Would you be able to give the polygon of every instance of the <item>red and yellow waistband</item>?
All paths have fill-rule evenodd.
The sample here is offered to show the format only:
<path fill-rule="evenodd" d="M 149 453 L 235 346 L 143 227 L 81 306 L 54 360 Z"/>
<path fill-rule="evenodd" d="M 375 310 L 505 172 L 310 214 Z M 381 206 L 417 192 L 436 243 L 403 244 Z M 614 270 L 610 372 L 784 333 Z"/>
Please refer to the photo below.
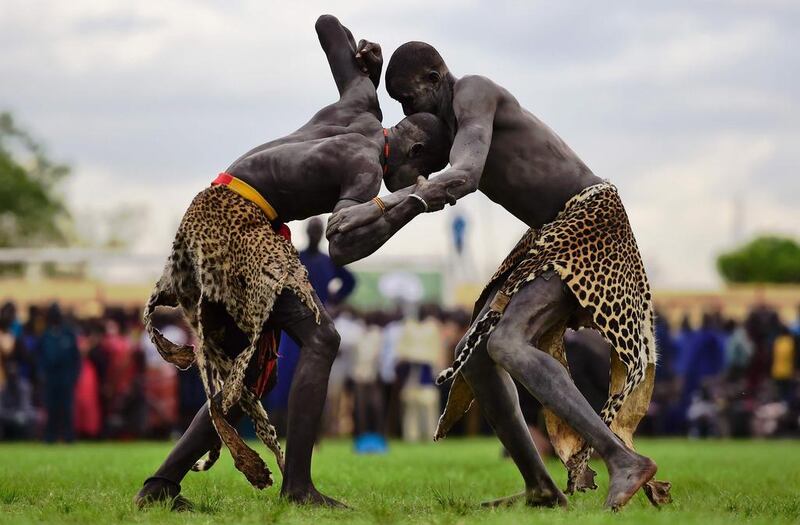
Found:
<path fill-rule="evenodd" d="M 254 188 L 244 181 L 224 172 L 219 174 L 217 178 L 212 183 L 212 185 L 222 185 L 226 186 L 231 190 L 248 200 L 254 203 L 264 211 L 270 221 L 275 221 L 278 216 L 277 212 L 267 200 Z"/>

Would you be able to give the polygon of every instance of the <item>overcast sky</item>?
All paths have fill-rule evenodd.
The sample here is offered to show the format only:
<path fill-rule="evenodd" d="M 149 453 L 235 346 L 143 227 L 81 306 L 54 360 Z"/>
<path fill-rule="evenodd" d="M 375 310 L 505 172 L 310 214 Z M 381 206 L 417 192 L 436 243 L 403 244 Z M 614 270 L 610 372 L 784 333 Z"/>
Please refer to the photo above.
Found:
<path fill-rule="evenodd" d="M 742 237 L 766 231 L 800 235 L 800 3 L 787 1 L 729 2 L 604 2 L 366 2 L 164 1 L 115 2 L 107 0 L 33 1 L 2 0 L 0 8 L 0 109 L 12 111 L 20 123 L 46 142 L 52 156 L 75 167 L 67 194 L 83 228 L 90 228 L 88 219 L 128 205 L 142 211 L 135 248 L 139 252 L 166 254 L 178 220 L 191 198 L 234 159 L 252 146 L 295 130 L 322 106 L 336 99 L 336 90 L 312 26 L 318 14 L 334 13 L 355 35 L 382 43 L 386 59 L 405 40 L 425 40 L 438 48 L 456 76 L 482 73 L 509 89 L 524 106 L 548 123 L 583 159 L 594 172 L 619 186 L 655 287 L 715 287 L 718 283 L 713 262 L 716 254 Z M 445 256 L 450 222 L 456 210 L 468 216 L 471 250 L 480 273 L 490 273 L 526 228 L 481 195 L 472 195 L 447 212 L 418 217 L 373 257 Z M 399 106 L 387 96 L 382 83 L 380 93 L 386 126 L 402 118 Z M 301 223 L 293 226 L 299 244 L 303 242 Z"/>

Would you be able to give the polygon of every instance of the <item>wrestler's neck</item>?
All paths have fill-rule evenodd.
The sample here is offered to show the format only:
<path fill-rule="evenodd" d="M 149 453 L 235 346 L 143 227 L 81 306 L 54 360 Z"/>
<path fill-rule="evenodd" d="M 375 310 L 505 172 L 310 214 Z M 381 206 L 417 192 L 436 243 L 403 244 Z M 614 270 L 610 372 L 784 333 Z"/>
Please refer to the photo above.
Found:
<path fill-rule="evenodd" d="M 384 135 L 384 128 L 380 128 L 376 131 L 371 133 L 368 137 L 371 145 L 375 147 L 379 162 L 383 165 L 387 160 L 384 154 L 387 141 L 390 143 L 394 141 L 397 132 L 394 127 L 389 128 L 385 128 L 388 135 Z"/>

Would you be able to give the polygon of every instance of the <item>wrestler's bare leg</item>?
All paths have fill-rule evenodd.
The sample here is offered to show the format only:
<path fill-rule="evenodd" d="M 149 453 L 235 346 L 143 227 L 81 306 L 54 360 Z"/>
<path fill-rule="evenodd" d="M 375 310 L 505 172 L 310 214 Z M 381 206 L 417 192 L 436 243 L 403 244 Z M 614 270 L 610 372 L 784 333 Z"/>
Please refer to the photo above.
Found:
<path fill-rule="evenodd" d="M 191 510 L 192 505 L 187 499 L 180 495 L 181 488 L 180 483 L 195 463 L 214 446 L 219 444 L 220 439 L 212 423 L 208 408 L 208 402 L 197 413 L 191 423 L 157 471 L 149 478 L 145 482 L 143 486 L 134 498 L 134 503 L 140 508 L 158 501 L 171 501 L 173 510 Z M 226 416 L 226 420 L 235 426 L 243 415 L 242 410 L 237 406 L 232 407 Z"/>
<path fill-rule="evenodd" d="M 293 380 L 289 403 L 290 414 L 287 441 L 286 470 L 283 481 L 281 495 L 294 502 L 341 506 L 338 502 L 319 493 L 314 486 L 310 476 L 310 458 L 326 391 L 330 367 L 337 352 L 339 339 L 332 322 L 320 304 L 322 321 L 317 325 L 311 311 L 301 304 L 290 304 L 287 309 L 298 308 L 305 309 L 307 315 L 301 320 L 287 325 L 284 330 L 296 340 L 301 347 L 300 361 Z M 180 511 L 191 507 L 190 503 L 180 496 L 180 483 L 194 464 L 213 446 L 219 443 L 219 438 L 213 425 L 206 404 L 196 415 L 189 427 L 154 475 L 148 479 L 133 501 L 140 507 L 155 501 L 174 501 L 173 508 Z M 224 347 L 231 349 L 234 356 L 247 345 L 247 337 L 232 324 L 232 319 L 227 318 Z M 226 418 L 234 426 L 242 416 L 242 411 L 236 406 L 231 408 Z M 275 317 L 293 317 L 282 312 L 275 312 Z M 288 299 L 291 303 L 298 303 L 299 299 L 293 297 Z M 291 414 L 300 415 L 293 419 Z M 248 377 L 254 375 L 248 370 Z"/>
<path fill-rule="evenodd" d="M 488 353 L 492 360 L 506 370 L 546 407 L 576 430 L 603 458 L 609 471 L 610 481 L 606 507 L 617 509 L 626 503 L 638 489 L 654 476 L 657 467 L 653 461 L 628 449 L 603 422 L 576 387 L 564 366 L 551 356 L 535 347 L 538 340 L 547 330 L 573 313 L 576 307 L 576 301 L 557 276 L 550 274 L 539 277 L 519 290 L 510 301 L 501 320 L 490 337 L 487 346 Z"/>
<path fill-rule="evenodd" d="M 193 506 L 187 499 L 180 495 L 181 488 L 180 484 L 193 465 L 213 447 L 219 446 L 220 439 L 211 420 L 207 402 L 196 414 L 189 426 L 156 472 L 144 482 L 143 486 L 134 498 L 134 503 L 140 508 L 156 502 L 171 501 L 173 510 L 190 510 Z M 221 304 L 209 302 L 203 305 L 210 322 L 219 323 L 223 328 L 223 337 L 222 346 L 230 356 L 234 357 L 249 344 L 248 338 L 238 327 Z M 230 409 L 225 418 L 234 427 L 244 414 L 237 404 Z M 208 327 L 213 333 L 219 329 L 216 325 Z M 248 370 L 248 376 L 254 375 L 255 370 Z"/>
<path fill-rule="evenodd" d="M 341 503 L 320 493 L 314 486 L 311 476 L 311 458 L 314 444 L 317 436 L 326 395 L 330 369 L 339 347 L 340 338 L 324 308 L 321 307 L 321 321 L 318 325 L 312 316 L 286 329 L 289 334 L 297 341 L 301 349 L 299 362 L 294 375 L 289 396 L 285 471 L 280 495 L 293 502 L 317 504 L 339 507 L 344 507 Z"/>
<path fill-rule="evenodd" d="M 464 377 L 472 390 L 484 416 L 490 423 L 499 439 L 509 453 L 523 477 L 526 489 L 522 494 L 483 503 L 485 506 L 504 506 L 523 499 L 529 506 L 567 506 L 567 499 L 549 475 L 534 444 L 519 405 L 518 394 L 510 375 L 503 369 L 492 362 L 487 353 L 485 343 L 474 350 L 468 362 L 461 370 Z"/>

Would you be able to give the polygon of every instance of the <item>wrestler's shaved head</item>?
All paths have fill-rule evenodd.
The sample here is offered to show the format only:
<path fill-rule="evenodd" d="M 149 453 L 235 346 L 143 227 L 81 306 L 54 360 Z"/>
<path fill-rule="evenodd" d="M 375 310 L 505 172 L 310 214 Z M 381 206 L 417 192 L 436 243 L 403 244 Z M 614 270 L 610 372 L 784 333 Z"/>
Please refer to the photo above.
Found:
<path fill-rule="evenodd" d="M 402 45 L 393 53 L 388 64 L 386 72 L 386 82 L 387 90 L 390 96 L 402 104 L 405 115 L 421 112 L 438 113 L 437 92 L 445 83 L 442 81 L 448 77 L 449 71 L 442 57 L 434 47 L 424 42 L 412 41 Z"/>
<path fill-rule="evenodd" d="M 447 164 L 451 145 L 449 133 L 443 122 L 433 114 L 427 113 L 416 113 L 400 121 L 392 130 L 389 140 L 390 152 L 387 162 L 387 170 L 383 180 L 390 191 L 395 191 L 414 184 L 418 176 L 427 176 L 444 168 Z"/>
<path fill-rule="evenodd" d="M 407 77 L 415 75 L 422 71 L 437 71 L 441 72 L 446 66 L 441 56 L 435 48 L 427 43 L 416 41 L 411 41 L 400 46 L 392 55 L 388 64 L 386 73 L 387 79 L 387 83 L 391 83 L 391 79 L 397 77 Z M 391 85 L 386 85 L 391 95 L 392 89 Z"/>

